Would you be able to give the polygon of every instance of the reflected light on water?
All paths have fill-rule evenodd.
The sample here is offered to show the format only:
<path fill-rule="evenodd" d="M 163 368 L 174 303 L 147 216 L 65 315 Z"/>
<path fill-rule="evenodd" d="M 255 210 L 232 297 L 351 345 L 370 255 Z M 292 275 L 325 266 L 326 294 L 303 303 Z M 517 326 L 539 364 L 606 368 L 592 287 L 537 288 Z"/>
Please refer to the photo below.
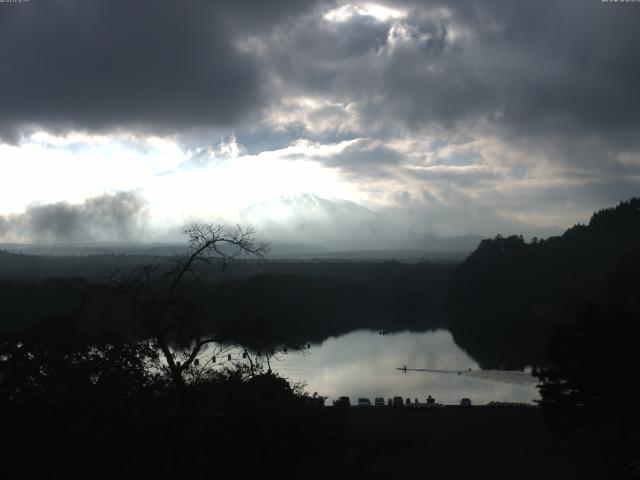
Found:
<path fill-rule="evenodd" d="M 280 356 L 280 360 L 272 364 L 273 369 L 294 382 L 305 382 L 307 391 L 330 397 L 327 403 L 339 396 L 349 396 L 353 404 L 359 397 L 382 397 L 386 399 L 397 395 L 425 402 L 426 397 L 431 394 L 438 402 L 446 404 L 458 404 L 461 398 L 468 397 L 475 404 L 484 404 L 492 401 L 531 402 L 539 397 L 535 382 L 528 372 L 481 371 L 476 362 L 455 344 L 450 333 L 445 330 L 422 332 L 401 332 L 382 335 L 375 331 L 360 330 L 337 337 L 332 337 L 302 353 L 298 352 Z M 407 365 L 407 372 L 396 370 Z M 411 367 L 427 371 L 411 371 Z"/>

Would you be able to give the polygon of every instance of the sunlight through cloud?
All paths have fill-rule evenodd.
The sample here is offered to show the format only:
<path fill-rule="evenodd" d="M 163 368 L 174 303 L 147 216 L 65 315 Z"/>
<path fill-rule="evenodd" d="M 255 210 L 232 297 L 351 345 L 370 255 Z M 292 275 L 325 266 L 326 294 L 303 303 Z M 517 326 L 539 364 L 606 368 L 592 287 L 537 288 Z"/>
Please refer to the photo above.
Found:
<path fill-rule="evenodd" d="M 385 21 L 391 19 L 398 19 L 406 17 L 407 13 L 404 11 L 387 7 L 376 3 L 365 3 L 361 4 L 347 4 L 329 11 L 324 15 L 324 19 L 330 22 L 343 22 L 348 20 L 355 16 L 367 16 L 372 17 L 379 21 Z"/>

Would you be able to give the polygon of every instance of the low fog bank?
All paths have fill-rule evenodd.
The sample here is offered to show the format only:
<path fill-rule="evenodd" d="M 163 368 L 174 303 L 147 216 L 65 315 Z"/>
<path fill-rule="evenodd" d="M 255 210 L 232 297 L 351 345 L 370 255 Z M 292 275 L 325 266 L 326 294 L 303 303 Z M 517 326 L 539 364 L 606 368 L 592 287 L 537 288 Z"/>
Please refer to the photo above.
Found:
<path fill-rule="evenodd" d="M 376 212 L 356 203 L 342 199 L 327 199 L 311 194 L 281 196 L 253 204 L 241 210 L 233 218 L 222 215 L 197 216 L 184 212 L 174 218 L 162 218 L 162 212 L 154 211 L 137 192 L 116 192 L 90 198 L 76 204 L 65 202 L 29 205 L 23 212 L 0 215 L 0 248 L 13 252 L 46 255 L 128 254 L 145 255 L 170 255 L 184 253 L 186 238 L 182 231 L 191 223 L 211 223 L 254 227 L 257 239 L 271 244 L 269 255 L 274 258 L 346 258 L 371 259 L 384 258 L 413 259 L 450 257 L 462 259 L 476 248 L 482 237 L 472 230 L 446 235 L 427 229 L 426 224 L 398 215 Z M 454 221 L 444 215 L 443 221 Z"/>
<path fill-rule="evenodd" d="M 480 238 L 472 237 L 453 237 L 436 239 L 426 247 L 421 249 L 357 249 L 351 250 L 341 249 L 338 244 L 334 250 L 327 246 L 291 243 L 270 243 L 265 259 L 275 261 L 330 261 L 334 260 L 349 261 L 385 261 L 392 260 L 406 262 L 418 262 L 431 260 L 459 262 L 466 258 L 480 242 Z M 82 244 L 38 244 L 16 243 L 0 243 L 0 250 L 8 253 L 35 256 L 67 257 L 106 256 L 152 257 L 181 255 L 188 252 L 188 247 L 178 243 L 104 243 Z"/>

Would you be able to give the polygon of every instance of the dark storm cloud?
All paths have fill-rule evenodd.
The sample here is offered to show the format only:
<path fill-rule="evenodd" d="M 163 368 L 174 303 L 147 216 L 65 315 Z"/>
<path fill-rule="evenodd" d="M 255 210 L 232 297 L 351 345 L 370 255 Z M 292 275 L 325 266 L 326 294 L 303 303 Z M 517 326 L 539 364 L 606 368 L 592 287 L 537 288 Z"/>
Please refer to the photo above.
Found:
<path fill-rule="evenodd" d="M 353 103 L 363 129 L 383 137 L 391 130 L 435 125 L 448 128 L 482 121 L 513 135 L 559 132 L 571 137 L 607 132 L 616 144 L 626 141 L 637 146 L 629 134 L 640 123 L 640 96 L 636 92 L 640 79 L 640 63 L 633 60 L 640 37 L 640 8 L 636 5 L 613 5 L 596 1 L 486 2 L 395 1 L 382 4 L 409 12 L 405 18 L 380 20 L 366 15 L 355 15 L 343 22 L 327 22 L 321 17 L 334 2 L 283 0 L 272 1 L 190 0 L 108 0 L 35 0 L 21 4 L 0 4 L 0 74 L 4 85 L 0 92 L 0 131 L 3 138 L 16 140 L 25 126 L 33 124 L 52 130 L 133 128 L 175 133 L 190 127 L 231 126 L 249 131 L 242 119 L 259 124 L 261 107 L 292 95 L 322 95 Z M 237 43 L 248 38 L 258 38 L 262 48 L 238 50 Z M 309 131 L 302 125 L 289 131 L 292 137 Z M 274 75 L 281 80 L 276 89 L 269 80 Z M 270 139 L 246 138 L 268 144 Z"/>
<path fill-rule="evenodd" d="M 640 6 L 631 4 L 618 6 L 595 1 L 489 2 L 396 1 L 383 4 L 408 11 L 408 15 L 402 19 L 377 20 L 372 17 L 356 15 L 343 22 L 326 22 L 310 16 L 269 39 L 277 46 L 265 56 L 265 64 L 272 65 L 285 81 L 286 89 L 322 94 L 347 101 L 361 101 L 366 113 L 362 121 L 372 126 L 382 118 L 390 117 L 411 128 L 433 125 L 452 127 L 483 122 L 515 135 L 559 132 L 571 136 L 605 133 L 621 137 L 628 136 L 640 122 L 640 96 L 636 93 L 640 78 L 640 62 L 633 61 L 640 39 Z"/>
<path fill-rule="evenodd" d="M 308 153 L 302 153 L 298 152 L 281 156 L 285 159 L 292 160 L 311 159 L 330 167 L 340 168 L 347 175 L 351 175 L 362 178 L 371 178 L 387 176 L 386 169 L 400 164 L 405 160 L 405 156 L 401 153 L 379 141 L 363 138 L 351 142 L 337 153 L 315 155 Z"/>
<path fill-rule="evenodd" d="M 130 241 L 139 233 L 146 219 L 146 211 L 143 201 L 133 192 L 120 192 L 115 194 L 107 194 L 87 199 L 82 204 L 72 204 L 65 202 L 30 206 L 21 214 L 0 216 L 0 240 L 24 240 L 40 243 L 72 243 L 98 241 Z"/>
<path fill-rule="evenodd" d="M 0 139 L 16 141 L 26 126 L 37 125 L 53 131 L 71 129 L 98 130 L 121 128 L 161 131 L 171 134 L 191 126 L 231 125 L 264 104 L 266 92 L 262 89 L 263 79 L 251 56 L 238 50 L 235 43 L 245 35 L 263 33 L 273 26 L 312 7 L 317 2 L 286 0 L 269 1 L 193 0 L 91 0 L 33 0 L 22 4 L 0 3 L 0 106 Z"/>
<path fill-rule="evenodd" d="M 482 165 L 466 167 L 453 166 L 449 165 L 435 165 L 435 166 L 410 170 L 410 174 L 414 177 L 424 181 L 433 182 L 443 182 L 447 184 L 463 187 L 469 187 L 492 182 L 501 179 L 501 176 L 496 172 Z"/>
<path fill-rule="evenodd" d="M 339 167 L 351 173 L 372 177 L 384 175 L 384 169 L 401 163 L 405 159 L 402 154 L 380 142 L 369 139 L 359 139 L 342 150 L 340 153 L 318 159 L 327 166 L 335 167 Z"/>
<path fill-rule="evenodd" d="M 532 2 L 523 9 L 514 8 L 515 4 L 506 5 L 491 3 L 481 17 L 469 25 L 479 25 L 489 14 L 496 20 L 492 29 L 479 30 L 488 45 L 495 45 L 497 54 L 506 56 L 510 48 L 520 55 L 496 69 L 506 77 L 500 94 L 501 106 L 499 122 L 504 126 L 515 125 L 519 131 L 535 130 L 543 133 L 562 131 L 570 135 L 585 133 L 628 133 L 639 124 L 640 116 L 640 98 L 635 93 L 640 77 L 640 65 L 633 61 L 640 34 L 637 25 L 640 18 L 640 8 L 616 8 L 601 2 L 566 2 Z"/>
<path fill-rule="evenodd" d="M 406 179 L 451 192 L 451 197 L 437 196 L 443 205 L 468 209 L 477 198 L 464 191 L 494 185 L 507 192 L 507 184 L 532 177 L 531 208 L 545 208 L 545 181 L 558 175 L 590 198 L 612 198 L 640 188 L 640 94 L 640 62 L 635 61 L 640 40 L 640 4 L 566 0 L 514 2 L 497 1 L 381 0 L 383 5 L 407 12 L 403 18 L 377 18 L 366 14 L 366 1 L 343 21 L 330 21 L 322 16 L 346 1 L 118 0 L 34 0 L 21 4 L 0 3 L 0 139 L 16 141 L 32 124 L 50 130 L 131 130 L 178 134 L 178 140 L 197 151 L 232 133 L 247 153 L 283 148 L 302 138 L 317 146 L 367 137 L 336 155 L 313 158 L 327 166 L 339 168 L 347 180 L 363 186 L 373 178 Z M 467 137 L 471 146 L 447 157 L 438 155 L 460 137 Z M 591 176 L 607 178 L 596 190 L 580 179 Z M 489 209 L 507 202 L 485 196 Z M 195 159 L 193 163 L 203 166 L 208 162 Z"/>
<path fill-rule="evenodd" d="M 633 60 L 640 37 L 638 5 L 613 5 L 596 1 L 486 2 L 395 1 L 381 3 L 410 12 L 405 18 L 380 20 L 360 14 L 342 22 L 327 22 L 321 16 L 333 2 L 278 0 L 273 2 L 217 0 L 140 0 L 128 1 L 34 0 L 24 4 L 0 4 L 0 73 L 4 82 L 0 94 L 0 131 L 5 139 L 16 139 L 25 125 L 36 124 L 51 129 L 81 129 L 144 128 L 174 133 L 193 126 L 235 125 L 265 105 L 292 94 L 321 94 L 359 103 L 364 128 L 393 129 L 393 119 L 411 128 L 432 124 L 448 127 L 482 120 L 512 134 L 561 131 L 571 136 L 605 131 L 621 139 L 639 124 L 640 96 L 636 92 L 640 79 L 640 63 Z M 236 43 L 251 36 L 263 40 L 263 51 L 239 51 Z M 268 80 L 274 72 L 282 81 L 279 91 L 273 91 Z"/>
<path fill-rule="evenodd" d="M 619 8 L 600 2 L 551 1 L 531 2 L 461 2 L 452 7 L 453 22 L 473 33 L 472 41 L 461 42 L 460 53 L 465 59 L 467 73 L 474 72 L 484 80 L 493 94 L 491 108 L 481 111 L 495 124 L 518 134 L 562 132 L 568 135 L 630 133 L 640 122 L 640 97 L 634 93 L 640 80 L 640 65 L 633 61 L 640 36 L 637 26 L 640 19 L 640 9 L 635 6 Z M 416 1 L 415 8 L 420 9 L 422 4 Z M 457 81 L 456 76 L 450 76 L 451 81 Z"/>

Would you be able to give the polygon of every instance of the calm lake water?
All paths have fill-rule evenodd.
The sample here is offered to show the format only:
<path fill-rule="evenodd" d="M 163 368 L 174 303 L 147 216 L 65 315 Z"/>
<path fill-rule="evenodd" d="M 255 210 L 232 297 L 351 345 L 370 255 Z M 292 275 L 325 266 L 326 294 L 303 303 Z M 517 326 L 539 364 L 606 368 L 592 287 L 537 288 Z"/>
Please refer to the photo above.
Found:
<path fill-rule="evenodd" d="M 438 402 L 446 404 L 458 404 L 461 398 L 468 397 L 475 404 L 484 404 L 493 400 L 531 403 L 540 397 L 535 387 L 536 381 L 528 372 L 481 371 L 476 362 L 455 344 L 450 333 L 445 330 L 422 332 L 400 332 L 381 335 L 377 331 L 361 330 L 336 337 L 331 337 L 302 353 L 278 354 L 279 361 L 272 362 L 272 368 L 294 382 L 305 382 L 307 391 L 329 397 L 327 403 L 340 396 L 349 396 L 353 405 L 359 397 L 373 398 L 380 396 L 386 399 L 397 395 L 425 402 L 426 397 L 431 394 Z M 406 365 L 408 369 L 440 370 L 438 372 L 408 371 L 404 373 L 395 369 Z"/>

